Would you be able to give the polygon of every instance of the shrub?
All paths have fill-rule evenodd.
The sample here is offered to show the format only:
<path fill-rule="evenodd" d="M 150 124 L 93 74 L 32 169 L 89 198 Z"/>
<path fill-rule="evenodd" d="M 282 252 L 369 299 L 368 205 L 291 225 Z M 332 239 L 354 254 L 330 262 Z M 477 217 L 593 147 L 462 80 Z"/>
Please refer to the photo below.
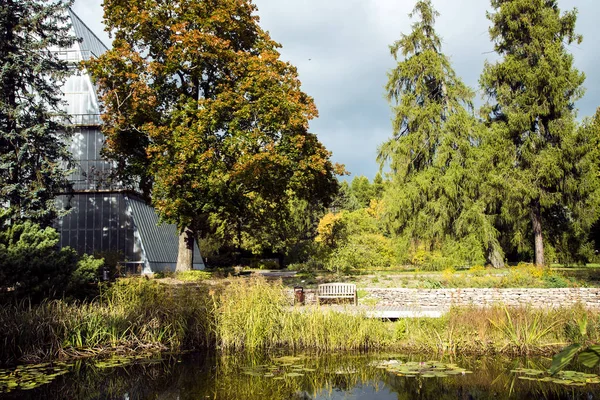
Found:
<path fill-rule="evenodd" d="M 70 248 L 59 248 L 59 235 L 54 228 L 41 229 L 39 225 L 28 222 L 11 225 L 4 231 L 0 233 L 0 287 L 2 291 L 9 292 L 18 297 L 27 295 L 35 299 L 62 294 L 67 286 L 72 273 L 77 269 L 77 254 Z"/>
<path fill-rule="evenodd" d="M 564 288 L 570 286 L 570 281 L 563 276 L 559 274 L 554 272 L 547 273 L 542 278 L 546 288 Z"/>
<path fill-rule="evenodd" d="M 481 276 L 485 275 L 485 267 L 481 265 L 474 265 L 476 266 L 472 266 L 469 270 L 470 273 L 475 276 Z"/>
<path fill-rule="evenodd" d="M 77 292 L 82 290 L 87 285 L 98 281 L 100 270 L 104 265 L 104 260 L 96 258 L 95 257 L 85 254 L 78 260 L 77 267 L 70 277 L 68 287 L 70 292 Z"/>
<path fill-rule="evenodd" d="M 387 238 L 380 234 L 357 234 L 349 237 L 346 243 L 334 251 L 329 261 L 328 269 L 339 272 L 349 272 L 353 270 L 368 268 L 373 268 L 377 269 L 390 267 L 395 259 L 395 255 L 391 241 Z"/>
<path fill-rule="evenodd" d="M 84 255 L 81 259 L 74 250 L 67 247 L 59 248 L 59 235 L 55 229 L 49 227 L 42 230 L 39 225 L 28 222 L 8 226 L 5 231 L 0 232 L 0 293 L 5 297 L 9 295 L 16 298 L 29 297 L 35 301 L 45 298 L 60 297 L 66 294 L 81 293 L 81 289 L 86 285 L 97 280 L 99 268 L 103 266 L 103 260 Z"/>

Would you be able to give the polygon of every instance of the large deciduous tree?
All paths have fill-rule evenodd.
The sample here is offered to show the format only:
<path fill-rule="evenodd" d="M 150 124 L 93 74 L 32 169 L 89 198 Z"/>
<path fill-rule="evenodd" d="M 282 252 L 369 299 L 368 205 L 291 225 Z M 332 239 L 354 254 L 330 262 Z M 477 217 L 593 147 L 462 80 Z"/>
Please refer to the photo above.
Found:
<path fill-rule="evenodd" d="M 60 87 L 69 72 L 67 64 L 59 59 L 53 49 L 70 47 L 75 40 L 69 33 L 67 8 L 71 3 L 60 0 L 43 1 L 39 0 L 3 0 L 0 9 L 0 217 L 8 218 L 13 223 L 23 220 L 30 220 L 48 227 L 57 214 L 54 196 L 68 187 L 66 164 L 70 159 L 65 128 L 61 122 L 61 96 Z"/>
<path fill-rule="evenodd" d="M 473 116 L 472 107 L 473 92 L 456 75 L 447 56 L 442 53 L 441 40 L 434 28 L 437 13 L 429 0 L 419 0 L 410 16 L 416 19 L 409 34 L 405 34 L 390 47 L 392 54 L 399 63 L 388 75 L 388 100 L 392 102 L 394 115 L 394 136 L 380 147 L 378 159 L 382 165 L 390 165 L 392 179 L 384 195 L 385 209 L 391 230 L 409 239 L 427 243 L 432 250 L 449 241 L 470 247 L 467 251 L 472 262 L 487 259 L 498 267 L 503 261 L 492 216 L 486 215 L 486 202 L 479 193 L 481 184 L 475 171 L 478 167 L 476 154 L 481 128 Z"/>
<path fill-rule="evenodd" d="M 501 155 L 495 167 L 496 175 L 506 182 L 506 192 L 502 201 L 504 219 L 512 225 L 513 240 L 517 242 L 531 236 L 526 231 L 533 232 L 536 265 L 545 265 L 543 232 L 547 233 L 558 224 L 566 225 L 588 226 L 596 219 L 597 197 L 597 175 L 593 170 L 595 163 L 589 160 L 598 156 L 591 129 L 578 129 L 575 121 L 574 102 L 582 96 L 584 75 L 573 67 L 573 57 L 566 47 L 583 39 L 575 33 L 576 9 L 561 14 L 556 0 L 491 0 L 494 11 L 487 14 L 491 23 L 490 36 L 501 59 L 493 63 L 486 63 L 480 82 L 491 101 L 483 110 L 483 116 L 489 120 L 491 127 L 489 131 L 493 136 L 489 142 L 496 145 L 489 150 Z M 593 181 L 585 183 L 582 179 Z"/>
<path fill-rule="evenodd" d="M 313 100 L 302 91 L 295 67 L 279 59 L 278 46 L 259 25 L 255 7 L 250 0 L 173 1 L 151 0 L 104 0 L 104 22 L 114 36 L 113 49 L 87 65 L 100 88 L 104 105 L 104 132 L 107 137 L 107 155 L 117 160 L 123 176 L 135 176 L 133 182 L 148 194 L 164 220 L 176 223 L 181 231 L 178 269 L 191 268 L 192 244 L 197 235 L 203 235 L 215 228 L 210 222 L 216 220 L 239 235 L 254 221 L 274 218 L 286 207 L 291 197 L 328 202 L 336 189 L 335 167 L 329 160 L 330 154 L 308 130 L 308 121 L 318 115 Z"/>

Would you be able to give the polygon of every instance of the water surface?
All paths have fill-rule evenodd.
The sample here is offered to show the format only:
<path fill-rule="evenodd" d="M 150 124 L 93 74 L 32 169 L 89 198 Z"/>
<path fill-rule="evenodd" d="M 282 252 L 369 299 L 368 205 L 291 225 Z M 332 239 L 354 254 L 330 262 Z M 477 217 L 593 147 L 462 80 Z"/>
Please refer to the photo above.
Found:
<path fill-rule="evenodd" d="M 138 360 L 124 366 L 113 366 L 119 362 L 89 361 L 76 363 L 70 366 L 68 373 L 55 377 L 52 382 L 29 390 L 14 390 L 0 395 L 0 399 L 182 399 L 242 399 L 246 400 L 285 399 L 371 399 L 375 400 L 424 399 L 600 399 L 600 388 L 598 384 L 587 384 L 583 386 L 565 386 L 554 383 L 519 379 L 512 371 L 518 368 L 544 368 L 548 366 L 549 359 L 454 358 L 448 357 L 434 360 L 422 357 L 394 355 L 271 355 L 195 355 L 165 356 L 160 359 Z"/>

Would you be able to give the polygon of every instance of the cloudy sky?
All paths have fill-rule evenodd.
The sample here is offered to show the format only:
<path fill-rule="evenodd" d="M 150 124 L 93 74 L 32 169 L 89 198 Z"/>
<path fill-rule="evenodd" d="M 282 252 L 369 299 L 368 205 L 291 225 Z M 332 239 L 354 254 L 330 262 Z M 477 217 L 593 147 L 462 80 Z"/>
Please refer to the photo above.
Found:
<path fill-rule="evenodd" d="M 298 68 L 304 91 L 313 96 L 321 116 L 311 123 L 311 129 L 333 154 L 333 161 L 345 164 L 352 175 L 365 175 L 371 179 L 379 169 L 375 159 L 377 147 L 391 136 L 391 113 L 384 91 L 388 71 L 395 65 L 388 46 L 411 29 L 408 15 L 416 0 L 255 0 L 263 29 L 269 31 L 273 39 L 282 44 L 282 59 L 290 62 Z M 437 21 L 436 27 L 443 40 L 443 51 L 450 56 L 456 71 L 469 86 L 478 90 L 478 81 L 485 59 L 494 60 L 493 48 L 488 35 L 488 21 L 485 16 L 489 0 L 433 0 L 434 5 L 441 14 Z M 597 16 L 600 10 L 600 2 L 592 0 L 558 0 L 561 10 L 578 8 L 577 32 L 584 35 L 583 44 L 568 47 L 575 57 L 576 67 L 586 73 L 586 96 L 578 102 L 579 118 L 592 115 L 600 104 L 600 46 Z M 101 0 L 75 0 L 74 11 L 108 46 L 111 42 L 103 28 Z"/>

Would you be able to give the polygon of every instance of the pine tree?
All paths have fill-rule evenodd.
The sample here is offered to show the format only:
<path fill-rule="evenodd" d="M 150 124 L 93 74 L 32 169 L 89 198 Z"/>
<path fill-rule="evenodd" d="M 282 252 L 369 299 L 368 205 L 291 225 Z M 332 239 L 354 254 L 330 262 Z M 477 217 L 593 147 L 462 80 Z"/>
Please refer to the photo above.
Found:
<path fill-rule="evenodd" d="M 566 45 L 581 42 L 582 37 L 575 33 L 576 9 L 561 14 L 556 0 L 492 0 L 491 4 L 495 11 L 487 14 L 492 24 L 490 35 L 496 51 L 502 58 L 494 63 L 486 63 L 480 82 L 491 101 L 482 113 L 490 122 L 491 143 L 490 152 L 497 153 L 499 162 L 495 165 L 496 175 L 506 183 L 502 203 L 503 219 L 512 226 L 513 243 L 527 242 L 528 232 L 533 231 L 536 265 L 545 265 L 543 233 L 561 220 L 572 221 L 577 217 L 572 213 L 578 209 L 580 217 L 592 211 L 580 209 L 582 204 L 594 205 L 595 189 L 587 191 L 584 197 L 578 196 L 575 202 L 571 201 L 580 177 L 595 175 L 587 170 L 592 164 L 572 157 L 580 151 L 569 147 L 581 140 L 575 138 L 588 131 L 582 130 L 579 134 L 575 122 L 574 102 L 582 96 L 584 75 L 573 67 L 573 57 L 567 50 Z M 594 151 L 586 156 L 596 157 Z"/>
<path fill-rule="evenodd" d="M 70 36 L 67 21 L 67 11 L 69 4 L 61 0 L 50 1 L 32 0 L 2 0 L 0 10 L 0 144 L 0 205 L 3 209 L 0 215 L 14 223 L 20 220 L 28 220 L 48 226 L 56 216 L 57 210 L 54 197 L 68 186 L 64 164 L 69 161 L 69 153 L 66 144 L 66 130 L 60 121 L 61 97 L 60 86 L 69 72 L 67 65 L 50 48 L 69 48 L 75 40 Z"/>
<path fill-rule="evenodd" d="M 410 238 L 427 242 L 431 248 L 442 246 L 446 241 L 455 241 L 460 246 L 472 247 L 466 252 L 479 254 L 473 258 L 481 259 L 499 251 L 493 221 L 485 213 L 486 207 L 478 192 L 477 175 L 473 171 L 477 169 L 475 153 L 481 128 L 472 113 L 472 101 L 473 93 L 456 75 L 447 56 L 442 53 L 441 40 L 434 28 L 435 18 L 439 15 L 433 8 L 430 0 L 422 0 L 417 2 L 411 17 L 417 17 L 410 34 L 404 35 L 389 48 L 399 64 L 390 72 L 387 86 L 388 98 L 394 105 L 394 137 L 380 147 L 379 161 L 383 165 L 390 164 L 392 178 L 384 197 L 386 213 L 392 231 Z M 501 257 L 495 264 L 502 263 Z"/>

